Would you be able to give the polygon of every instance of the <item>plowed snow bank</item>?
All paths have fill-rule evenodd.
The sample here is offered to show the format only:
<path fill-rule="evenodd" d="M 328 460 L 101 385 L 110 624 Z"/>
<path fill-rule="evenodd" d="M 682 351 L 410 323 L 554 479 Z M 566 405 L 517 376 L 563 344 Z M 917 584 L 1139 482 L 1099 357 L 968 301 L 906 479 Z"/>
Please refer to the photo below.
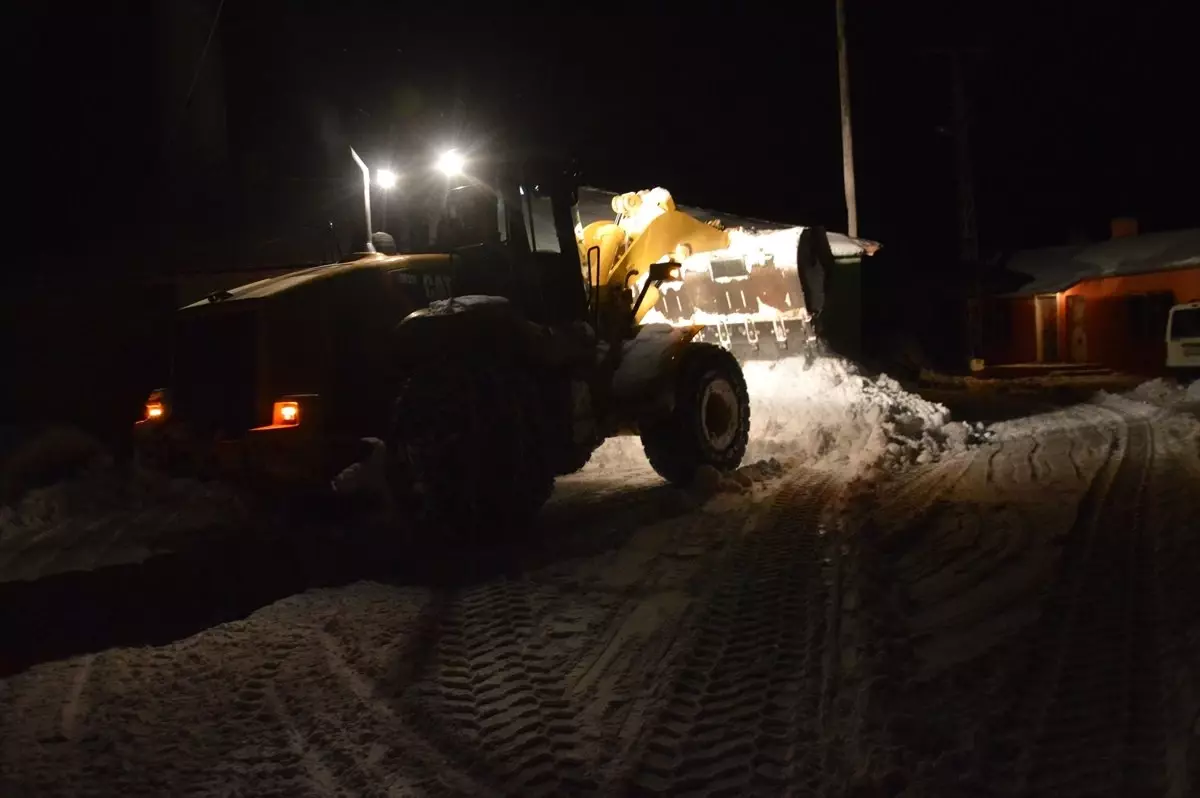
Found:
<path fill-rule="evenodd" d="M 790 456 L 806 464 L 854 474 L 876 467 L 891 469 L 934 460 L 947 450 L 965 448 L 978 429 L 951 420 L 948 408 L 905 391 L 899 383 L 886 375 L 864 377 L 851 363 L 835 358 L 820 358 L 809 364 L 800 357 L 773 362 L 749 362 L 744 367 L 752 399 L 752 435 L 747 457 Z"/>
<path fill-rule="evenodd" d="M 836 471 L 851 476 L 873 468 L 897 469 L 909 464 L 930 462 L 948 450 L 963 449 L 982 429 L 953 421 L 947 408 L 905 391 L 899 383 L 887 376 L 869 377 L 860 374 L 855 366 L 838 358 L 819 358 L 811 362 L 799 357 L 770 362 L 753 361 L 743 365 L 751 399 L 751 435 L 745 462 L 774 458 L 808 466 Z M 594 453 L 586 471 L 616 471 L 647 467 L 638 438 L 621 438 L 608 441 Z"/>
<path fill-rule="evenodd" d="M 1193 381 L 1190 385 L 1186 383 L 1178 383 L 1169 379 L 1157 378 L 1142 383 L 1123 395 L 1127 398 L 1161 407 L 1168 407 L 1185 402 L 1200 401 L 1200 380 Z"/>
<path fill-rule="evenodd" d="M 101 462 L 72 477 L 28 492 L 20 500 L 0 507 L 0 582 L 40 578 L 53 573 L 142 561 L 156 552 L 172 550 L 183 541 L 201 539 L 223 524 L 230 525 L 243 516 L 244 509 L 234 493 L 216 484 L 207 484 L 187 479 L 171 479 L 139 471 L 132 480 Z"/>

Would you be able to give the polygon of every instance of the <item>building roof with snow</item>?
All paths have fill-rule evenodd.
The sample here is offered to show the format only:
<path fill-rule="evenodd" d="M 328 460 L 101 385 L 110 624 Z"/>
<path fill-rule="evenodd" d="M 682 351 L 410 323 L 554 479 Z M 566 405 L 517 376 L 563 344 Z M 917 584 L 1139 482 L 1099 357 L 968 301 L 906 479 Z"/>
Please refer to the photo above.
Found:
<path fill-rule="evenodd" d="M 1200 266 L 1200 227 L 1116 238 L 1093 244 L 1064 246 L 1020 251 L 1014 254 L 1005 265 L 1006 269 L 1028 276 L 1031 280 L 1008 295 L 1015 297 L 1063 291 L 1084 280 L 1187 268 Z"/>

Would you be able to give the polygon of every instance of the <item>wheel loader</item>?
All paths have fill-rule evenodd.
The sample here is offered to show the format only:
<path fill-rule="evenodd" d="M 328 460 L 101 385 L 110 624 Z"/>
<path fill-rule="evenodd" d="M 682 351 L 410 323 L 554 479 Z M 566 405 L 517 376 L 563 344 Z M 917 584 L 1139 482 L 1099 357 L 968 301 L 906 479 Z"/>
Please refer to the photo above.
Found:
<path fill-rule="evenodd" d="M 556 477 L 581 469 L 599 443 L 614 435 L 640 435 L 649 462 L 666 480 L 685 486 L 703 465 L 727 472 L 740 465 L 751 423 L 746 385 L 738 361 L 720 346 L 695 341 L 700 325 L 638 324 L 662 287 L 684 279 L 676 253 L 705 251 L 725 239 L 722 231 L 680 213 L 668 214 L 621 241 L 613 231 L 584 230 L 573 212 L 577 181 L 561 164 L 526 158 L 514 162 L 474 163 L 457 178 L 431 172 L 405 186 L 424 201 L 417 221 L 428 226 L 429 244 L 395 256 L 370 250 L 324 265 L 218 292 L 179 310 L 174 321 L 170 383 L 151 394 L 135 431 L 139 454 L 150 464 L 189 474 L 223 476 L 266 489 L 329 490 L 346 473 L 382 450 L 387 484 L 398 504 L 424 520 L 463 531 L 522 524 L 547 500 Z"/>

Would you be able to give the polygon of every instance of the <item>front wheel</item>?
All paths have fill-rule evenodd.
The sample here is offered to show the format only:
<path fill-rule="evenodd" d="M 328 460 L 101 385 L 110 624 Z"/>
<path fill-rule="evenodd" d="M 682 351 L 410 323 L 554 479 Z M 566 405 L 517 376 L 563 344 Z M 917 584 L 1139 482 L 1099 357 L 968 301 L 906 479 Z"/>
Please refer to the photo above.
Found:
<path fill-rule="evenodd" d="M 641 426 L 641 437 L 646 456 L 657 473 L 676 485 L 685 486 L 692 482 L 698 468 L 708 465 L 724 472 L 735 470 L 741 462 L 747 447 L 750 422 L 749 397 L 743 373 L 736 359 L 727 351 L 711 344 L 693 343 L 683 348 L 676 374 L 674 409 L 667 415 L 644 421 Z"/>

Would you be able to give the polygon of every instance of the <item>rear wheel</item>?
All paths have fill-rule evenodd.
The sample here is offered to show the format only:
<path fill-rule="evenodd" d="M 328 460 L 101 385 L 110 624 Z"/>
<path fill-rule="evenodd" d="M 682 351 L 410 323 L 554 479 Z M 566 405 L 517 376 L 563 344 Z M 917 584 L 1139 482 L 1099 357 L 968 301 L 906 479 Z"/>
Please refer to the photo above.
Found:
<path fill-rule="evenodd" d="M 683 350 L 676 377 L 675 407 L 669 415 L 643 422 L 641 434 L 645 454 L 657 473 L 677 485 L 690 485 L 698 468 L 707 465 L 722 471 L 731 471 L 740 465 L 747 446 L 750 420 L 749 400 L 745 380 L 737 360 L 721 347 L 701 343 L 689 345 Z"/>
<path fill-rule="evenodd" d="M 552 492 L 553 478 L 541 432 L 541 419 L 532 380 L 519 369 L 500 365 L 431 366 L 415 373 L 406 382 L 396 403 L 390 448 L 395 462 L 394 489 L 399 504 L 411 510 L 420 520 L 455 533 L 474 537 L 526 526 Z"/>

